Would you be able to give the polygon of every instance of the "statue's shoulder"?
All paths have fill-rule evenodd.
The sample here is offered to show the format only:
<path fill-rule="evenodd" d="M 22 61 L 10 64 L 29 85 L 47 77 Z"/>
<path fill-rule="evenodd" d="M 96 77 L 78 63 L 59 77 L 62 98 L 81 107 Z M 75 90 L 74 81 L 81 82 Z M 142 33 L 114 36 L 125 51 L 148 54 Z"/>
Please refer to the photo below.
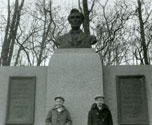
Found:
<path fill-rule="evenodd" d="M 62 40 L 63 40 L 67 38 L 70 34 L 71 33 L 66 33 L 64 34 L 59 36 L 55 39 Z"/>
<path fill-rule="evenodd" d="M 57 36 L 54 43 L 57 45 L 55 46 L 60 46 L 62 40 L 62 36 Z"/>
<path fill-rule="evenodd" d="M 96 43 L 97 41 L 96 37 L 93 35 L 87 35 L 87 36 L 89 39 L 91 43 L 91 45 Z"/>
<path fill-rule="evenodd" d="M 56 37 L 55 43 L 57 46 L 61 46 L 61 45 L 65 44 L 66 40 L 67 42 L 70 36 L 70 33 L 66 33 L 62 35 Z"/>
<path fill-rule="evenodd" d="M 95 39 L 97 38 L 93 35 L 86 34 L 86 36 L 90 38 L 91 39 Z"/>
<path fill-rule="evenodd" d="M 60 35 L 56 37 L 56 41 L 61 40 L 63 35 Z"/>

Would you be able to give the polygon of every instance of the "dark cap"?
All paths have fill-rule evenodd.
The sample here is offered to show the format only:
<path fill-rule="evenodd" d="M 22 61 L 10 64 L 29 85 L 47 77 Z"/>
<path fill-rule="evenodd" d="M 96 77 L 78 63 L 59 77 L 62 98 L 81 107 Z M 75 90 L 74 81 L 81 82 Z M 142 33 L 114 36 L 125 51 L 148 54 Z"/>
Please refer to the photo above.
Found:
<path fill-rule="evenodd" d="M 54 98 L 54 100 L 59 99 L 63 100 L 64 103 L 65 99 L 63 98 L 64 97 L 58 96 Z"/>

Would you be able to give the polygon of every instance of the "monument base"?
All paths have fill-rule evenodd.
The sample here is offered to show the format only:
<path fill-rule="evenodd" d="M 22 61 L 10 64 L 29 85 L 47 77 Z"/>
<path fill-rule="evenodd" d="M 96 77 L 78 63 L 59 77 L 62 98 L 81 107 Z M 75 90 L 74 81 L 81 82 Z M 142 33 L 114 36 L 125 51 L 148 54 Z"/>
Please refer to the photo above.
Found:
<path fill-rule="evenodd" d="M 65 99 L 65 104 L 63 104 L 67 107 L 71 114 L 73 125 L 87 125 L 88 110 L 89 111 L 90 109 L 93 102 L 94 104 L 94 96 L 97 94 L 103 94 L 103 83 L 102 66 L 98 54 L 96 54 L 94 50 L 90 48 L 84 48 L 82 49 L 59 49 L 55 52 L 50 61 L 49 67 L 48 67 L 47 88 L 47 97 L 46 112 L 48 112 L 54 105 L 54 97 L 59 96 L 63 96 Z"/>

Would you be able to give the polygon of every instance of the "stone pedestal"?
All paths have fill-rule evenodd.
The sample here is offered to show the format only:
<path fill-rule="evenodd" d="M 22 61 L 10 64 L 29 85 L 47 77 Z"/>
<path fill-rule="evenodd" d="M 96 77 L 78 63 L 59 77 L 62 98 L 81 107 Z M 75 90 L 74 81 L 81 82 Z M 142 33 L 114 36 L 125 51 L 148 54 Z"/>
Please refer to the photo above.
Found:
<path fill-rule="evenodd" d="M 97 94 L 103 94 L 103 81 L 102 66 L 98 55 L 94 50 L 90 48 L 85 48 L 81 49 L 77 48 L 79 49 L 59 49 L 55 52 L 50 61 L 49 68 L 48 66 L 47 87 L 47 95 L 46 114 L 54 105 L 54 97 L 59 96 L 63 96 L 65 99 L 65 104 L 64 104 L 68 109 L 70 111 L 73 123 L 73 125 L 87 125 L 87 122 L 88 112 L 91 106 L 94 101 L 94 96 Z"/>

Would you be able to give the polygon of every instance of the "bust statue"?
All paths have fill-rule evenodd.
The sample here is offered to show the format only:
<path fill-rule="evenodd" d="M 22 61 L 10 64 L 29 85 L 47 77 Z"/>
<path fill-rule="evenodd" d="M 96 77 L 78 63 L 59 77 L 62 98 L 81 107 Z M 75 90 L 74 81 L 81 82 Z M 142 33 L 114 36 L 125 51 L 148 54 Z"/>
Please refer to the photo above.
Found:
<path fill-rule="evenodd" d="M 57 38 L 55 43 L 56 43 L 59 48 L 91 48 L 91 44 L 92 45 L 96 43 L 96 39 L 95 36 L 86 34 L 80 29 L 80 27 L 83 22 L 84 18 L 83 14 L 77 9 L 72 9 L 68 17 L 68 20 L 71 26 L 71 28 L 70 32 L 58 37 Z"/>

